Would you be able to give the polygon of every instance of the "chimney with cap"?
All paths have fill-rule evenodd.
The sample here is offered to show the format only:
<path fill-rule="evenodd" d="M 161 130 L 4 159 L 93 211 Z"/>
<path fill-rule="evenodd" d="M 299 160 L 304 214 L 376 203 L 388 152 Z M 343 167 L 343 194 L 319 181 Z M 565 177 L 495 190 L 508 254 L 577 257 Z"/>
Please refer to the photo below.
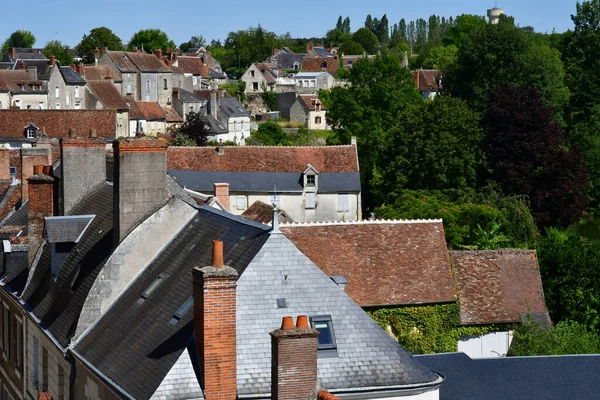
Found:
<path fill-rule="evenodd" d="M 114 179 L 113 212 L 114 222 L 113 227 L 115 243 L 119 243 L 140 223 L 155 212 L 168 201 L 170 194 L 167 182 L 167 169 L 166 164 L 167 144 L 164 140 L 124 138 L 113 141 L 114 159 Z"/>
<path fill-rule="evenodd" d="M 26 70 L 26 66 L 24 62 L 25 61 L 21 59 L 19 62 L 18 67 L 19 70 Z"/>
<path fill-rule="evenodd" d="M 272 371 L 271 382 L 271 400 L 280 400 L 315 399 L 317 395 L 317 339 L 319 332 L 311 328 L 309 324 L 308 315 L 299 315 L 295 327 L 291 316 L 283 317 L 281 328 L 270 333 L 271 337 L 271 367 Z"/>
<path fill-rule="evenodd" d="M 21 160 L 21 191 L 22 203 L 28 198 L 28 178 L 33 175 L 33 167 L 36 165 L 49 165 L 52 163 L 51 156 L 51 149 L 47 147 L 32 147 L 28 148 L 23 148 L 20 150 Z"/>
<path fill-rule="evenodd" d="M 210 96 L 209 108 L 210 110 L 210 115 L 216 120 L 218 116 L 218 111 L 217 111 L 219 104 L 217 98 L 217 92 L 216 90 L 212 90 Z"/>
<path fill-rule="evenodd" d="M 197 267 L 193 268 L 194 332 L 198 352 L 202 383 L 205 398 L 209 400 L 235 400 L 237 396 L 236 333 L 236 284 L 238 273 L 233 268 L 223 265 L 223 241 L 214 240 L 213 245 L 212 265 L 204 268 Z"/>
<path fill-rule="evenodd" d="M 33 175 L 28 178 L 29 191 L 28 214 L 28 261 L 30 266 L 43 240 L 44 229 L 45 225 L 45 217 L 54 215 L 54 180 L 52 176 L 52 166 L 35 165 L 33 169 Z"/>
<path fill-rule="evenodd" d="M 215 196 L 220 203 L 224 206 L 227 211 L 229 210 L 229 183 L 214 183 L 214 188 Z"/>
<path fill-rule="evenodd" d="M 95 60 L 94 64 L 97 66 L 99 62 L 100 54 L 100 50 L 96 47 L 94 51 L 94 56 Z"/>
<path fill-rule="evenodd" d="M 157 58 L 162 61 L 163 55 L 162 49 L 158 48 L 157 50 L 156 48 L 154 53 Z"/>
<path fill-rule="evenodd" d="M 73 208 L 100 186 L 105 184 L 106 180 L 106 143 L 105 139 L 95 137 L 95 129 L 91 128 L 89 137 L 77 137 L 74 129 L 70 129 L 69 136 L 60 140 L 61 162 L 62 175 L 59 190 L 59 207 L 61 214 L 68 215 L 72 212 Z"/>

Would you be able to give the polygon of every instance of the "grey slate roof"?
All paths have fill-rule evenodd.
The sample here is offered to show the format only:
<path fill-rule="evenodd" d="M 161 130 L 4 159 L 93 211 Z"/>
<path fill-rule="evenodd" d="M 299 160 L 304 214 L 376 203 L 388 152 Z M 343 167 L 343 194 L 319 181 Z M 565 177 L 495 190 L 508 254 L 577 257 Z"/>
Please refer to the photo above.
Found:
<path fill-rule="evenodd" d="M 440 400 L 504 400 L 508 399 L 513 400 L 578 400 L 597 399 L 600 382 L 600 355 L 547 356 L 543 357 L 505 357 L 485 359 L 472 359 L 463 353 L 449 353 L 415 357 L 421 362 L 446 376 L 446 380 L 440 388 Z"/>
<path fill-rule="evenodd" d="M 276 56 L 272 57 L 277 64 L 281 66 L 282 69 L 286 70 L 290 70 L 294 69 L 294 63 L 297 63 L 299 69 L 302 64 L 302 61 L 306 54 L 299 54 L 295 53 L 291 54 L 283 52 L 279 52 Z"/>
<path fill-rule="evenodd" d="M 241 103 L 236 98 L 232 97 L 222 97 L 220 100 L 220 112 L 225 113 L 227 117 L 231 118 L 232 117 L 249 117 L 248 113 L 243 107 Z"/>
<path fill-rule="evenodd" d="M 67 85 L 85 85 L 87 82 L 82 78 L 80 74 L 75 71 L 69 66 L 60 66 L 60 72 L 64 80 Z"/>
<path fill-rule="evenodd" d="M 255 172 L 193 171 L 169 170 L 169 174 L 175 178 L 180 185 L 193 190 L 204 191 L 214 191 L 213 183 L 225 182 L 230 184 L 230 191 L 273 192 L 275 184 L 278 192 L 294 192 L 299 193 L 303 192 L 302 179 L 302 174 L 291 172 Z M 360 174 L 356 172 L 343 172 L 339 173 L 319 173 L 319 182 L 318 193 L 324 193 L 353 192 L 361 190 L 360 181 Z"/>
<path fill-rule="evenodd" d="M 0 224 L 0 226 L 23 226 L 27 227 L 28 223 L 28 203 L 27 201 L 17 209 L 15 206 L 15 210 L 6 217 Z M 15 190 L 16 186 L 12 186 L 10 190 Z"/>
<path fill-rule="evenodd" d="M 318 379 L 325 388 L 334 394 L 345 389 L 396 387 L 404 385 L 426 385 L 440 382 L 437 375 L 416 361 L 325 274 L 305 256 L 282 234 L 272 234 L 238 280 L 237 299 L 237 335 L 238 395 L 270 393 L 271 371 L 271 341 L 268 333 L 280 327 L 283 316 L 306 314 L 310 316 L 330 314 L 337 343 L 337 357 L 318 359 Z M 277 308 L 278 298 L 286 298 L 287 308 Z"/>
<path fill-rule="evenodd" d="M 227 133 L 228 129 L 226 123 L 220 122 L 222 121 L 217 120 L 211 115 L 210 114 L 205 117 L 206 121 L 209 126 L 208 132 L 212 134 Z"/>
<path fill-rule="evenodd" d="M 78 319 L 85 300 L 92 285 L 106 260 L 112 252 L 113 248 L 112 228 L 113 224 L 113 195 L 112 186 L 102 185 L 76 207 L 73 209 L 72 215 L 97 215 L 94 219 L 79 242 L 74 247 L 66 259 L 61 268 L 55 282 L 50 277 L 50 245 L 45 241 L 43 245 L 42 256 L 32 272 L 32 276 L 22 296 L 23 300 L 27 302 L 35 314 L 63 346 L 67 346 L 76 328 Z"/>
<path fill-rule="evenodd" d="M 193 339 L 193 311 L 189 310 L 176 325 L 172 326 L 168 322 L 192 294 L 192 267 L 209 265 L 212 258 L 212 240 L 224 240 L 224 260 L 241 274 L 266 240 L 268 234 L 265 226 L 204 206 L 194 218 L 118 300 L 100 320 L 94 328 L 80 338 L 75 350 L 136 399 L 147 399 L 151 397 Z M 137 304 L 142 294 L 160 273 L 168 273 L 168 278 L 141 304 Z"/>
<path fill-rule="evenodd" d="M 184 103 L 205 103 L 208 101 L 207 100 L 197 96 L 193 93 L 186 90 L 179 88 L 181 89 L 178 89 L 179 92 L 178 99 Z"/>
<path fill-rule="evenodd" d="M 49 243 L 63 243 L 78 242 L 81 236 L 85 231 L 95 216 L 76 216 L 65 216 L 45 218 L 45 224 L 46 236 Z"/>

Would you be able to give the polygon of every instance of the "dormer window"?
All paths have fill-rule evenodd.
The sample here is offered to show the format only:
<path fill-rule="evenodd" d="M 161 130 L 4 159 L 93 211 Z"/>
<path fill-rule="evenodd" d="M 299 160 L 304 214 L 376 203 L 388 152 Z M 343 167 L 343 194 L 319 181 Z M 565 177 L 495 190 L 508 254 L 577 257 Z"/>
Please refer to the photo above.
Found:
<path fill-rule="evenodd" d="M 26 138 L 31 139 L 35 139 L 37 135 L 37 132 L 38 128 L 33 124 L 29 124 L 29 125 L 25 127 L 25 134 Z"/>
<path fill-rule="evenodd" d="M 315 186 L 316 182 L 316 178 L 315 175 L 307 175 L 306 178 L 306 186 Z"/>

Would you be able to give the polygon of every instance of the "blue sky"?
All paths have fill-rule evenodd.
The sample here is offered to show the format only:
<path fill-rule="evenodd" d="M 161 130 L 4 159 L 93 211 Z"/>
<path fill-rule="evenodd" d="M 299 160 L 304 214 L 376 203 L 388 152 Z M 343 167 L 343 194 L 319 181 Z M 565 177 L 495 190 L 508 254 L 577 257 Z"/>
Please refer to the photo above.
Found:
<path fill-rule="evenodd" d="M 334 26 L 339 15 L 350 16 L 353 31 L 362 26 L 367 14 L 379 17 L 386 13 L 391 24 L 403 18 L 410 20 L 431 15 L 454 16 L 465 13 L 470 14 L 485 15 L 486 9 L 494 6 L 494 0 L 430 0 L 426 1 L 382 0 L 371 2 L 362 0 L 286 1 L 281 2 L 229 0 L 222 1 L 162 0 L 83 0 L 57 1 L 39 0 L 17 1 L 11 0 L 3 4 L 3 15 L 7 16 L 0 25 L 0 43 L 18 28 L 32 31 L 37 39 L 36 47 L 43 47 L 47 41 L 56 39 L 75 47 L 84 34 L 94 27 L 105 26 L 111 29 L 126 43 L 137 29 L 158 28 L 164 31 L 178 44 L 188 40 L 193 35 L 201 34 L 209 40 L 213 38 L 224 39 L 230 31 L 243 29 L 260 24 L 267 29 L 279 33 L 291 32 L 292 37 L 322 36 Z M 538 32 L 564 31 L 573 27 L 570 17 L 575 11 L 576 0 L 498 0 L 498 7 L 504 8 L 507 14 L 513 16 L 518 24 L 533 26 Z"/>

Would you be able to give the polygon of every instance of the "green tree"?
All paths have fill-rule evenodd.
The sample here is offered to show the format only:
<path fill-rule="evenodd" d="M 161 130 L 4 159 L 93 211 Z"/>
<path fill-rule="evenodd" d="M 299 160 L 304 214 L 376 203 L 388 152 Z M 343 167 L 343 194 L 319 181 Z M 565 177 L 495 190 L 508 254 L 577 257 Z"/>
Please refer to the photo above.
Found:
<path fill-rule="evenodd" d="M 280 125 L 274 122 L 268 121 L 259 125 L 258 130 L 252 132 L 250 138 L 246 139 L 246 144 L 253 145 L 278 146 L 284 146 L 291 145 L 287 135 L 283 130 Z"/>
<path fill-rule="evenodd" d="M 173 137 L 173 141 L 169 143 L 170 146 L 185 147 L 191 147 L 196 146 L 196 141 L 185 134 L 178 132 L 176 132 Z"/>
<path fill-rule="evenodd" d="M 348 34 L 352 33 L 351 32 L 351 25 L 350 18 L 348 17 L 346 17 L 343 22 L 342 27 L 342 29 L 343 33 Z"/>
<path fill-rule="evenodd" d="M 464 14 L 457 17 L 453 22 L 449 24 L 450 27 L 446 30 L 446 34 L 442 38 L 445 45 L 452 44 L 458 47 L 471 36 L 476 34 L 477 31 L 485 29 L 487 24 L 485 17 L 467 14 Z"/>
<path fill-rule="evenodd" d="M 514 339 L 509 352 L 509 356 L 533 356 L 556 355 L 585 354 L 595 354 L 600 353 L 600 336 L 595 332 L 583 325 L 579 323 L 571 321 L 562 321 L 549 329 L 532 322 L 518 325 L 514 333 Z"/>
<path fill-rule="evenodd" d="M 123 44 L 120 38 L 111 30 L 105 27 L 98 27 L 91 30 L 89 33 L 84 35 L 80 43 L 76 46 L 76 50 L 83 59 L 84 63 L 90 64 L 95 62 L 95 49 L 102 50 L 105 46 L 109 50 L 123 50 Z"/>
<path fill-rule="evenodd" d="M 453 45 L 444 46 L 434 47 L 429 50 L 424 58 L 422 65 L 423 68 L 432 69 L 436 69 L 444 71 L 447 71 L 452 68 L 457 59 L 458 52 L 458 48 Z"/>
<path fill-rule="evenodd" d="M 26 30 L 17 30 L 11 34 L 7 40 L 2 44 L 1 54 L 6 54 L 10 48 L 32 48 L 36 41 L 35 37 L 30 31 Z"/>
<path fill-rule="evenodd" d="M 180 45 L 179 47 L 182 52 L 186 53 L 192 50 L 193 49 L 198 49 L 198 48 L 206 46 L 206 39 L 201 35 L 194 35 L 196 36 L 192 36 L 190 40 L 181 44 Z"/>
<path fill-rule="evenodd" d="M 56 58 L 63 66 L 73 64 L 74 60 L 73 52 L 71 50 L 68 45 L 62 44 L 60 41 L 56 40 L 47 43 L 43 50 L 43 54 L 47 57 L 55 56 Z"/>
<path fill-rule="evenodd" d="M 536 245 L 547 307 L 554 322 L 570 320 L 578 322 L 589 329 L 598 330 L 600 326 L 600 281 L 600 243 L 583 237 L 572 230 L 560 230 L 550 227 Z"/>
<path fill-rule="evenodd" d="M 206 122 L 205 118 L 201 113 L 191 112 L 186 115 L 186 120 L 182 125 L 175 133 L 175 138 L 181 143 L 189 143 L 188 139 L 193 141 L 196 146 L 206 146 L 208 141 L 208 125 Z M 190 144 L 181 144 L 185 146 Z"/>
<path fill-rule="evenodd" d="M 266 87 L 266 85 L 263 85 L 262 90 L 263 88 L 263 92 L 261 93 L 261 97 L 265 106 L 266 106 L 268 110 L 272 111 L 276 110 L 277 106 L 276 104 L 277 100 L 277 94 Z"/>
<path fill-rule="evenodd" d="M 340 52 L 346 55 L 362 55 L 365 51 L 365 50 L 362 45 L 354 41 L 350 40 L 345 42 L 340 45 L 339 52 Z"/>
<path fill-rule="evenodd" d="M 353 41 L 359 44 L 366 50 L 368 54 L 376 54 L 379 47 L 379 41 L 376 35 L 369 29 L 365 28 L 361 28 L 355 32 L 352 37 Z"/>
<path fill-rule="evenodd" d="M 392 192 L 398 192 L 404 189 L 416 189 L 435 190 L 454 189 L 463 190 L 477 187 L 479 171 L 482 167 L 482 152 L 481 148 L 483 135 L 479 123 L 479 115 L 471 111 L 464 101 L 446 96 L 437 96 L 433 101 L 423 102 L 391 131 L 389 143 L 383 151 L 377 168 L 381 175 L 373 185 L 374 192 L 380 201 L 385 200 L 386 194 Z"/>
<path fill-rule="evenodd" d="M 149 53 L 153 53 L 157 49 L 167 50 L 169 48 L 174 49 L 176 46 L 174 42 L 170 40 L 167 34 L 159 29 L 146 29 L 135 32 L 128 44 L 127 48 L 131 51 L 135 49 L 142 49 Z"/>

